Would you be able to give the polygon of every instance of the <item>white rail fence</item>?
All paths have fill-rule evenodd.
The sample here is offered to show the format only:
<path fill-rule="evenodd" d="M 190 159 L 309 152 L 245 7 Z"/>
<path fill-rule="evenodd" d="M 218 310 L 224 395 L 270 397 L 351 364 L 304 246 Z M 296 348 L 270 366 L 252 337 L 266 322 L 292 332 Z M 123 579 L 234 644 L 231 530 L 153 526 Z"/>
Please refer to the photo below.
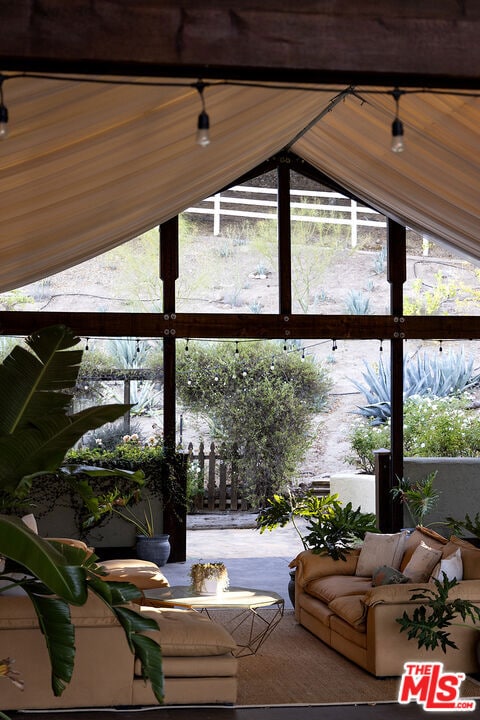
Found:
<path fill-rule="evenodd" d="M 356 247 L 358 240 L 358 227 L 369 227 L 386 228 L 386 223 L 381 214 L 370 208 L 363 206 L 339 193 L 326 191 L 291 190 L 291 220 L 298 222 L 323 223 L 349 226 L 351 230 L 351 246 Z M 277 200 L 277 189 L 254 187 L 241 185 L 233 187 L 224 193 L 218 193 L 205 199 L 201 207 L 190 207 L 185 212 L 213 216 L 213 230 L 215 237 L 221 233 L 221 217 L 265 219 L 276 220 Z M 376 219 L 366 219 L 358 216 L 373 215 Z M 305 211 L 305 214 L 297 214 L 296 210 Z M 259 198 L 251 197 L 258 194 Z"/>
<path fill-rule="evenodd" d="M 358 241 L 358 227 L 386 228 L 387 224 L 382 214 L 339 193 L 331 191 L 290 190 L 290 194 L 293 200 L 290 205 L 292 222 L 305 222 L 343 225 L 350 227 L 351 246 L 356 248 Z M 221 235 L 221 217 L 227 217 L 277 220 L 277 189 L 237 185 L 222 193 L 218 193 L 203 200 L 201 206 L 187 208 L 186 213 L 213 215 L 213 236 Z M 429 248 L 428 237 L 423 237 L 423 254 L 428 256 Z M 295 210 L 302 210 L 304 214 L 295 213 Z M 372 219 L 364 218 L 372 215 Z"/>

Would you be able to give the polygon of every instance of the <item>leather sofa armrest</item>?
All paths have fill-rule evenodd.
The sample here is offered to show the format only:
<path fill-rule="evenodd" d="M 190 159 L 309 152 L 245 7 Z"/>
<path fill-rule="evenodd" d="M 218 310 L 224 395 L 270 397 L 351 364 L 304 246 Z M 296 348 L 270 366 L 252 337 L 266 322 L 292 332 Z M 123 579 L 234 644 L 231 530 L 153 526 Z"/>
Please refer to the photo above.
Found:
<path fill-rule="evenodd" d="M 416 600 L 412 600 L 412 595 L 425 589 L 435 590 L 433 583 L 406 583 L 404 584 L 397 584 L 374 587 L 366 593 L 364 600 L 365 605 L 371 607 L 380 603 L 387 604 L 421 604 L 426 601 L 420 599 Z M 451 589 L 449 596 L 452 599 L 459 598 L 472 601 L 480 606 L 480 580 L 463 580 Z"/>
<path fill-rule="evenodd" d="M 288 566 L 296 569 L 296 582 L 302 587 L 312 580 L 322 577 L 334 575 L 354 575 L 360 550 L 352 550 L 346 554 L 346 560 L 335 560 L 327 555 L 317 554 L 309 550 L 300 553 Z"/>

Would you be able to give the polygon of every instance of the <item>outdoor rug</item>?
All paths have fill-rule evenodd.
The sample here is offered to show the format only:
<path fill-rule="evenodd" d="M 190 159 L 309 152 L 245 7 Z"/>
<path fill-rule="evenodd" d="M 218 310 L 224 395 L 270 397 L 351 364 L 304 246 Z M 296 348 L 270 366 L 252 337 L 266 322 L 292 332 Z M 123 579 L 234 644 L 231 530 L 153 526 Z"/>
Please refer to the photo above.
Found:
<path fill-rule="evenodd" d="M 237 705 L 311 704 L 393 702 L 397 701 L 400 678 L 376 678 L 328 647 L 307 630 L 296 623 L 293 610 L 287 610 L 280 623 L 256 654 L 239 659 L 239 683 Z M 462 684 L 461 693 L 463 697 L 480 698 L 480 684 L 467 678 Z"/>

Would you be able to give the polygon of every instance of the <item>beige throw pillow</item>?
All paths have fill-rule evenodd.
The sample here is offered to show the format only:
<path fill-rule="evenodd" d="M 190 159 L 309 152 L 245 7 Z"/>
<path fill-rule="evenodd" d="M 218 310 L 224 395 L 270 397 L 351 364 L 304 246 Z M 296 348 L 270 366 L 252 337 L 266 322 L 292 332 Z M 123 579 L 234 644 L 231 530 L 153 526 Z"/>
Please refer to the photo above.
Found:
<path fill-rule="evenodd" d="M 355 574 L 359 576 L 372 577 L 376 569 L 382 566 L 388 566 L 398 569 L 403 555 L 406 534 L 405 531 L 393 534 L 383 534 L 367 532 L 360 553 Z"/>
<path fill-rule="evenodd" d="M 422 541 L 415 550 L 409 562 L 403 570 L 403 574 L 409 578 L 413 582 L 426 582 L 428 581 L 435 566 L 441 558 L 443 550 L 431 548 Z"/>

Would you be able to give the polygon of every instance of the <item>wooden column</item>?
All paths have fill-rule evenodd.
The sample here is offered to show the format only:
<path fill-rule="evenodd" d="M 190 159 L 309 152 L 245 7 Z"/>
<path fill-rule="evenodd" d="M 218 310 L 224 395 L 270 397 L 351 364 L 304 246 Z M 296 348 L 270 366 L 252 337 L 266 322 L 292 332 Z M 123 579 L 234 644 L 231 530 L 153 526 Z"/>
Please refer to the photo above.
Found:
<path fill-rule="evenodd" d="M 379 489 L 383 493 L 384 499 L 380 506 L 387 505 L 386 496 L 388 492 L 390 512 L 388 518 L 379 518 L 381 527 L 387 532 L 396 532 L 403 526 L 403 511 L 400 502 L 392 499 L 390 491 L 398 482 L 397 478 L 402 477 L 403 473 L 403 356 L 404 334 L 403 301 L 403 285 L 406 280 L 406 228 L 389 219 L 388 224 L 388 279 L 390 286 L 391 313 L 393 317 L 394 329 L 391 345 L 391 458 L 389 484 Z"/>
<path fill-rule="evenodd" d="M 277 215 L 278 225 L 278 264 L 279 286 L 279 311 L 282 316 L 290 316 L 292 311 L 291 274 L 291 228 L 290 205 L 290 169 L 288 159 L 282 157 L 278 166 L 277 172 L 278 190 L 278 211 Z"/>
<path fill-rule="evenodd" d="M 176 431 L 176 355 L 175 332 L 173 328 L 175 317 L 175 283 L 179 273 L 178 216 L 160 225 L 160 277 L 163 282 L 163 318 L 168 322 L 164 330 L 163 349 L 164 371 L 164 406 L 163 419 L 164 445 L 167 461 L 171 466 L 171 472 L 176 474 L 176 480 L 180 485 L 180 495 L 185 495 L 186 487 L 182 487 L 185 483 L 186 475 L 177 473 L 175 459 Z M 171 545 L 170 562 L 181 562 L 186 560 L 186 507 L 180 496 L 166 502 L 164 509 L 164 532 L 169 534 Z M 169 319 L 173 321 L 169 327 Z"/>

